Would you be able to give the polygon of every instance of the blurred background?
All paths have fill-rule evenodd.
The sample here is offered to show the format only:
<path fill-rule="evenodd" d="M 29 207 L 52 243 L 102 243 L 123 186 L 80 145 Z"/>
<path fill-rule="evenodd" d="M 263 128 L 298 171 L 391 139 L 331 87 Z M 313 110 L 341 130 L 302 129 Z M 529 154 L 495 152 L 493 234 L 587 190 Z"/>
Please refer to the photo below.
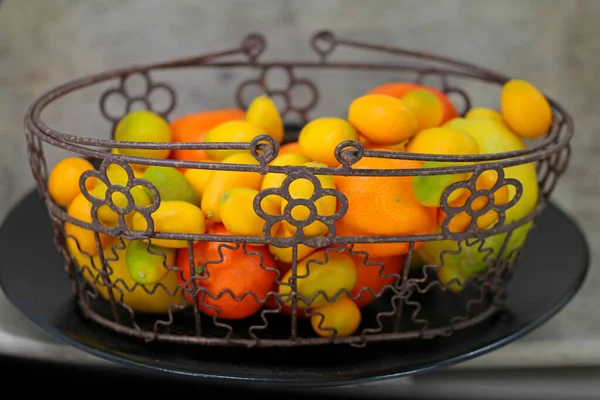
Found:
<path fill-rule="evenodd" d="M 469 362 L 470 372 L 461 376 L 462 368 L 416 379 L 454 386 L 458 393 L 475 379 L 481 379 L 483 391 L 495 386 L 499 395 L 510 392 L 544 394 L 546 400 L 567 387 L 574 399 L 599 393 L 600 339 L 600 252 L 600 205 L 598 111 L 600 92 L 597 73 L 600 62 L 600 0 L 422 0 L 418 1 L 296 0 L 170 0 L 2 0 L 0 10 L 0 221 L 34 185 L 26 154 L 22 119 L 29 104 L 44 92 L 70 80 L 116 68 L 186 57 L 236 47 L 250 31 L 264 34 L 268 42 L 265 58 L 305 59 L 314 57 L 308 41 L 313 33 L 326 28 L 343 38 L 431 52 L 475 63 L 530 82 L 564 106 L 574 117 L 575 129 L 570 166 L 554 191 L 553 200 L 580 224 L 592 248 L 592 269 L 582 290 L 560 314 L 529 336 L 496 352 Z M 234 72 L 186 72 L 168 81 L 178 87 L 179 105 L 175 115 L 198 109 L 233 105 L 233 84 L 243 77 Z M 45 122 L 53 128 L 92 137 L 108 137 L 110 126 L 100 117 L 97 92 L 89 92 L 58 102 L 50 107 Z M 339 113 L 350 98 L 388 77 L 352 74 L 328 75 L 321 87 L 324 94 L 317 113 Z M 0 295 L 1 317 L 17 321 L 8 331 L 41 342 L 58 345 L 25 320 Z M 473 88 L 473 98 L 480 104 L 496 106 L 498 93 Z M 64 155 L 55 149 L 46 149 L 49 168 Z M 78 352 L 72 358 L 90 359 Z M 0 340 L 0 351 L 9 351 Z"/>

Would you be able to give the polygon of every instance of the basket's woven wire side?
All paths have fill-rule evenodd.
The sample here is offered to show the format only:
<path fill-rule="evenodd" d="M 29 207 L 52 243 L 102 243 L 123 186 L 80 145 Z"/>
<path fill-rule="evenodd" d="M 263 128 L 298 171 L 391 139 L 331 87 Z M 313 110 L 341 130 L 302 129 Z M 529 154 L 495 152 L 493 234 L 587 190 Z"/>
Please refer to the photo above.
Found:
<path fill-rule="evenodd" d="M 522 245 L 509 244 L 517 231 L 532 224 L 567 166 L 570 153 L 569 141 L 573 134 L 573 122 L 559 104 L 550 100 L 554 114 L 553 128 L 537 144 L 513 152 L 468 156 L 428 155 L 365 149 L 359 142 L 349 141 L 337 145 L 334 155 L 341 165 L 336 168 L 281 167 L 270 164 L 279 153 L 280 145 L 270 136 L 262 135 L 247 143 L 145 143 L 90 139 L 55 131 L 44 125 L 40 118 L 41 110 L 52 101 L 82 87 L 112 79 L 118 82 L 100 96 L 100 112 L 111 123 L 112 135 L 121 117 L 138 106 L 155 112 L 168 120 L 177 103 L 176 91 L 166 83 L 153 80 L 151 70 L 187 67 L 248 67 L 257 74 L 238 85 L 234 97 L 239 107 L 248 107 L 248 91 L 253 89 L 277 99 L 283 117 L 298 115 L 302 124 L 307 122 L 320 97 L 317 85 L 302 75 L 301 69 L 321 68 L 362 69 L 366 71 L 391 70 L 413 73 L 417 83 L 430 78 L 438 79 L 440 88 L 446 94 L 461 97 L 460 116 L 471 108 L 471 100 L 466 92 L 451 82 L 453 76 L 500 84 L 508 80 L 505 76 L 466 63 L 428 54 L 345 40 L 326 30 L 313 36 L 310 44 L 318 58 L 317 62 L 265 62 L 260 59 L 267 45 L 263 36 L 251 33 L 237 48 L 203 56 L 117 71 L 74 82 L 43 95 L 28 111 L 25 126 L 29 161 L 40 193 L 45 200 L 54 226 L 56 247 L 65 258 L 67 273 L 73 277 L 74 291 L 85 314 L 100 324 L 121 333 L 153 341 L 218 345 L 269 346 L 292 346 L 340 343 L 361 347 L 372 341 L 443 337 L 483 321 L 501 309 L 505 293 L 504 285 L 522 254 Z M 152 215 L 160 205 L 160 193 L 149 181 L 135 177 L 130 164 L 162 165 L 173 167 L 286 174 L 282 187 L 260 191 L 253 207 L 266 224 L 263 237 L 223 236 L 210 234 L 194 235 L 155 232 Z M 468 172 L 469 178 L 455 183 L 442 194 L 441 208 L 446 214 L 441 231 L 428 235 L 366 237 L 337 235 L 335 222 L 347 213 L 348 200 L 339 190 L 321 187 L 320 175 L 369 176 L 420 176 Z M 92 206 L 92 221 L 82 221 L 72 217 L 50 200 L 47 191 L 47 171 L 41 142 L 102 161 L 97 171 L 86 172 L 80 181 L 80 189 Z M 321 289 L 308 298 L 298 291 L 297 281 L 310 275 L 311 266 L 327 264 L 329 254 L 334 251 L 358 257 L 366 268 L 377 268 L 381 279 L 393 278 L 394 282 L 377 291 L 367 287 L 354 294 L 344 288 L 332 296 Z M 260 268 L 276 274 L 275 287 L 289 285 L 292 289 L 286 296 L 271 290 L 263 297 L 251 291 L 236 293 L 226 288 L 214 294 L 202 284 L 210 277 L 210 270 L 224 265 L 224 251 L 241 251 L 248 257 L 258 257 Z M 308 319 L 321 319 L 319 326 L 325 329 L 324 314 L 309 308 L 318 299 L 331 303 L 343 297 L 357 298 L 366 293 L 375 298 L 376 307 L 365 314 L 364 324 L 350 337 L 338 337 L 336 329 L 330 338 L 310 336 L 305 328 Z M 128 284 L 121 278 L 112 279 L 116 263 L 123 260 L 126 241 L 144 240 L 149 254 L 162 256 L 163 268 L 178 275 L 179 284 L 173 289 L 160 282 L 153 285 Z M 223 163 L 147 159 L 110 153 L 114 147 L 149 149 L 236 149 L 251 152 L 258 165 L 231 165 Z M 537 208 L 519 221 L 505 221 L 506 212 L 520 200 L 523 188 L 520 181 L 504 176 L 507 167 L 536 162 L 541 198 Z M 400 273 L 386 274 L 382 264 L 372 260 L 368 252 L 353 250 L 358 243 L 409 243 Z M 363 170 L 352 167 L 364 157 L 376 158 L 453 161 L 454 167 L 406 170 Z M 484 265 L 461 281 L 451 280 L 443 283 L 434 277 L 448 264 L 447 257 L 459 257 L 474 249 L 482 257 Z M 340 63 L 334 60 L 335 50 L 342 48 L 383 53 L 417 61 L 420 65 Z M 237 302 L 251 297 L 263 307 L 248 323 L 221 318 L 219 308 L 213 304 L 225 295 Z M 138 289 L 149 295 L 161 291 L 174 299 L 164 314 L 154 315 L 136 311 L 127 304 L 127 297 Z M 262 253 L 246 246 L 269 245 L 292 249 L 291 278 L 283 283 L 280 269 L 266 265 Z M 189 256 L 185 266 L 167 265 L 166 254 L 151 249 L 152 242 L 159 239 L 185 239 Z M 436 240 L 456 241 L 457 248 L 441 251 L 439 263 L 425 263 L 415 272 L 411 265 L 421 243 Z M 430 300 L 454 292 L 456 283 L 463 288 L 453 300 L 462 304 L 445 323 L 434 324 Z M 96 255 L 83 251 L 75 236 L 65 233 L 66 223 L 92 231 Z M 193 249 L 198 242 L 218 242 L 219 259 L 198 261 Z M 290 197 L 289 186 L 299 178 L 313 183 L 313 195 L 309 200 Z M 270 215 L 261 208 L 261 200 L 268 196 L 279 196 L 289 203 L 280 215 Z M 339 207 L 333 215 L 319 215 L 314 203 L 323 196 L 335 197 Z M 135 203 L 132 188 L 142 186 L 153 194 L 152 204 L 143 208 Z M 299 245 L 325 251 L 325 260 L 298 260 Z M 85 181 L 90 178 L 99 179 L 107 188 L 104 200 L 87 191 Z M 113 164 L 126 170 L 126 184 L 115 184 L 108 179 L 107 170 Z M 449 220 L 463 213 L 471 219 L 468 227 L 458 232 L 449 230 Z M 108 226 L 97 217 L 99 207 L 107 207 L 118 215 L 118 222 Z M 492 188 L 477 188 L 477 177 L 492 170 L 498 177 Z M 471 195 L 460 207 L 449 203 L 452 190 L 466 189 Z M 306 225 L 321 223 L 329 230 L 329 235 L 313 237 L 305 234 Z M 148 227 L 144 230 L 133 230 L 127 220 L 131 213 L 142 214 Z M 494 225 L 484 230 L 477 229 L 477 219 L 490 212 L 498 214 Z M 506 186 L 513 186 L 513 197 L 504 203 L 496 203 L 494 193 Z M 290 237 L 279 237 L 272 228 L 283 221 L 291 225 L 294 231 Z M 290 212 L 298 204 L 311 210 L 306 220 L 296 220 Z M 125 106 L 119 115 L 111 115 L 109 104 L 120 96 Z M 167 94 L 167 105 L 161 110 L 152 100 L 158 90 Z M 270 74 L 284 73 L 286 83 L 278 88 L 270 85 Z M 308 101 L 300 106 L 293 97 L 299 87 L 309 93 Z M 128 200 L 127 207 L 118 207 L 111 199 L 114 192 L 122 193 Z M 140 78 L 145 87 L 137 95 L 129 90 L 130 81 Z M 498 251 L 485 246 L 490 237 L 501 237 L 503 241 Z M 282 329 L 283 304 L 290 301 L 290 315 L 286 317 L 289 330 Z M 108 250 L 103 247 L 102 234 L 118 238 Z M 473 203 L 477 197 L 487 198 L 486 207 L 475 209 Z M 308 273 L 298 276 L 298 264 L 303 261 Z M 73 248 L 81 257 L 71 255 Z"/>

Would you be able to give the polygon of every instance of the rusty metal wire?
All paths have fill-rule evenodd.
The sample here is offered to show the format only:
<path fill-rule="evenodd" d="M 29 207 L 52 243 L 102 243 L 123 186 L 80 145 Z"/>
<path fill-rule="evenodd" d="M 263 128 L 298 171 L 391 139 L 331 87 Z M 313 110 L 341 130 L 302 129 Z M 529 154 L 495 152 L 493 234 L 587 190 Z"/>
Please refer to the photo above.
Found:
<path fill-rule="evenodd" d="M 247 143 L 188 143 L 116 142 L 112 136 L 119 120 L 137 104 L 169 119 L 177 104 L 177 91 L 167 83 L 154 81 L 154 70 L 248 68 L 255 76 L 239 84 L 232 98 L 240 108 L 248 107 L 248 91 L 254 89 L 279 99 L 282 117 L 297 115 L 301 125 L 309 121 L 320 98 L 318 85 L 303 73 L 314 69 L 355 70 L 411 74 L 416 83 L 435 76 L 443 92 L 461 97 L 463 115 L 471 108 L 471 98 L 452 79 L 468 79 L 499 86 L 510 79 L 504 75 L 463 62 L 431 54 L 346 40 L 326 31 L 315 33 L 310 42 L 317 61 L 261 61 L 267 44 L 263 35 L 249 34 L 237 48 L 213 54 L 108 72 L 72 81 L 43 94 L 28 108 L 24 122 L 30 168 L 53 223 L 55 246 L 65 260 L 65 271 L 73 281 L 73 292 L 83 313 L 103 327 L 148 341 L 162 341 L 202 345 L 293 346 L 344 343 L 359 347 L 374 341 L 422 339 L 444 336 L 480 323 L 501 310 L 505 295 L 504 285 L 519 262 L 522 245 L 513 243 L 523 230 L 532 226 L 568 165 L 574 126 L 570 115 L 556 101 L 549 99 L 553 113 L 553 127 L 541 141 L 524 149 L 504 153 L 457 156 L 408 153 L 365 149 L 359 142 L 347 141 L 339 144 L 333 153 L 340 167 L 315 168 L 272 165 L 281 145 L 265 134 Z M 286 175 L 281 187 L 261 191 L 254 201 L 255 212 L 265 221 L 263 236 L 243 236 L 155 231 L 152 215 L 160 206 L 160 193 L 149 181 L 135 176 L 131 164 Z M 452 184 L 441 196 L 441 208 L 446 214 L 440 230 L 429 234 L 381 236 L 338 236 L 336 222 L 348 212 L 348 198 L 337 189 L 322 187 L 319 175 L 381 177 L 443 175 L 469 173 L 469 178 Z M 116 83 L 99 97 L 100 114 L 110 123 L 110 139 L 95 139 L 51 129 L 42 121 L 41 112 L 55 100 L 84 88 L 111 81 Z M 76 219 L 49 197 L 47 185 L 48 172 L 42 144 L 53 146 L 99 162 L 98 169 L 82 174 L 79 188 L 91 205 L 91 219 Z M 331 252 L 348 255 L 387 282 L 382 288 L 364 287 L 354 294 L 347 288 L 332 294 L 320 289 L 307 298 L 298 291 L 298 281 L 310 275 L 311 265 L 326 265 Z M 275 274 L 274 287 L 261 293 L 232 287 L 213 292 L 206 283 L 231 252 L 243 252 L 262 272 Z M 177 283 L 142 285 L 118 274 L 128 241 L 144 240 L 149 254 L 160 256 L 165 273 L 176 277 Z M 258 162 L 250 165 L 146 158 L 111 153 L 113 149 L 212 149 L 248 151 Z M 309 306 L 318 300 L 331 303 L 345 296 L 356 300 L 367 294 L 374 300 L 361 310 L 361 326 L 350 336 L 337 337 L 338 330 L 324 326 L 324 313 Z M 505 175 L 506 168 L 535 163 L 540 194 L 537 206 L 522 219 L 506 221 L 506 213 L 521 199 L 524 184 Z M 353 166 L 363 158 L 380 158 L 452 162 L 452 166 L 415 169 L 360 169 Z M 385 271 L 384 262 L 360 248 L 364 245 L 382 245 L 392 243 L 407 243 L 407 250 L 391 273 Z M 161 239 L 185 240 L 188 259 L 184 267 L 170 263 L 166 253 L 151 249 L 152 242 Z M 399 61 L 392 63 L 338 62 L 333 58 L 339 48 L 391 55 Z M 226 298 L 238 303 L 255 301 L 258 311 L 251 316 L 237 320 L 222 318 L 216 302 Z M 291 279 L 283 283 L 283 273 L 259 251 L 269 245 L 292 250 Z M 454 257 L 471 257 L 478 256 L 478 266 L 460 278 L 437 279 L 447 273 Z M 437 261 L 412 266 L 424 242 L 453 243 L 442 250 Z M 173 299 L 164 312 L 139 311 L 140 305 L 131 300 L 133 295 Z M 300 246 L 324 252 L 324 261 L 306 262 L 307 274 L 298 275 Z M 296 180 L 306 180 L 314 186 L 311 199 L 295 199 L 288 189 Z M 266 196 L 278 196 L 288 203 L 282 214 L 272 215 L 260 206 Z M 197 243 L 218 243 L 217 260 L 198 259 L 194 253 Z M 323 196 L 335 197 L 338 207 L 334 214 L 320 215 L 314 203 Z M 65 227 L 79 227 L 93 233 L 94 247 L 84 247 Z M 109 181 L 106 170 L 113 164 L 125 169 L 128 182 L 117 185 Z M 152 203 L 145 207 L 136 204 L 131 189 L 143 186 L 152 196 Z M 108 187 L 102 200 L 86 189 L 86 179 L 97 179 Z M 119 221 L 109 226 L 100 221 L 97 214 L 100 207 L 107 207 L 117 215 Z M 273 227 L 286 220 L 295 230 L 288 238 L 273 235 Z M 466 190 L 471 194 L 462 206 L 451 205 L 449 200 L 455 190 Z M 497 178 L 492 188 L 477 188 L 478 177 L 491 171 Z M 146 220 L 146 230 L 134 230 L 127 221 L 132 212 L 140 215 Z M 492 228 L 478 229 L 478 219 L 492 211 L 498 217 Z M 315 223 L 325 225 L 328 235 L 308 236 L 303 228 Z M 286 83 L 277 89 L 269 85 L 269 75 L 276 71 L 284 72 Z M 513 195 L 506 203 L 495 204 L 495 192 L 511 186 Z M 451 220 L 465 215 L 470 219 L 467 227 L 458 231 L 450 230 Z M 142 78 L 144 89 L 137 95 L 128 91 L 128 82 L 137 76 Z M 159 90 L 167 94 L 167 106 L 160 110 L 150 99 Z M 125 106 L 117 116 L 109 113 L 109 103 L 120 96 Z M 317 337 L 310 328 L 311 317 L 321 329 L 334 333 L 331 337 Z M 308 219 L 294 219 L 291 209 L 300 206 L 309 209 Z M 113 193 L 120 193 L 128 200 L 125 208 L 113 203 Z M 294 95 L 300 88 L 309 94 L 307 101 L 300 105 Z M 103 248 L 103 237 L 118 238 L 107 248 Z M 482 209 L 472 205 L 480 197 L 488 202 Z M 277 293 L 277 286 L 291 287 L 288 294 Z"/>

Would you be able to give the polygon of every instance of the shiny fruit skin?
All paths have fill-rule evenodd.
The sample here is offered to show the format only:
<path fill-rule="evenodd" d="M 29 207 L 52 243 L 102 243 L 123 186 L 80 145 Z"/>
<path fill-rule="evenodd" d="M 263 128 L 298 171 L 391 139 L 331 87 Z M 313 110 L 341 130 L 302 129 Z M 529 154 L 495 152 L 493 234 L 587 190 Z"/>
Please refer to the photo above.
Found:
<path fill-rule="evenodd" d="M 48 192 L 53 201 L 57 203 L 59 206 L 66 207 L 81 193 L 79 182 L 82 173 L 89 170 L 94 170 L 93 165 L 86 159 L 79 157 L 70 157 L 60 160 L 52 169 L 48 178 Z M 89 191 L 94 188 L 96 181 L 94 178 L 88 178 L 85 183 L 86 189 Z"/>
<path fill-rule="evenodd" d="M 278 247 L 269 242 L 268 246 L 269 252 L 274 256 L 275 260 L 287 264 L 291 264 L 293 261 L 293 251 L 292 247 Z M 298 244 L 297 258 L 300 260 L 308 256 L 316 251 L 318 249 L 307 246 L 303 244 Z M 280 224 L 278 231 L 274 236 L 280 238 L 288 238 L 292 236 L 290 232 L 281 225 Z"/>
<path fill-rule="evenodd" d="M 115 135 L 115 140 L 119 141 L 138 142 L 172 142 L 172 137 L 171 130 L 167 121 L 159 115 L 147 110 L 137 110 L 129 113 L 122 118 L 116 126 Z M 171 151 L 167 149 L 161 149 L 155 150 L 147 149 L 119 148 L 119 153 L 123 155 L 147 158 L 167 159 Z"/>
<path fill-rule="evenodd" d="M 174 167 L 162 166 L 158 166 L 152 165 L 145 170 L 143 178 L 152 184 L 156 188 L 159 193 L 161 201 L 184 201 L 197 206 L 200 206 L 200 200 L 195 189 L 187 179 L 184 174 Z"/>
<path fill-rule="evenodd" d="M 349 292 L 354 288 L 357 280 L 357 274 L 354 262 L 348 255 L 332 249 L 322 249 L 299 261 L 297 268 L 297 290 L 305 299 L 297 301 L 297 308 L 315 308 L 328 304 L 331 299 L 338 296 L 345 296 L 341 291 L 345 290 Z M 279 285 L 279 292 L 288 306 L 292 304 L 291 299 L 287 299 L 292 289 L 290 280 L 294 271 L 290 270 L 281 280 L 283 284 Z"/>
<path fill-rule="evenodd" d="M 248 143 L 258 136 L 264 134 L 263 130 L 251 123 L 245 120 L 232 120 L 219 124 L 208 131 L 204 138 L 204 143 Z M 207 149 L 206 152 L 210 158 L 218 161 L 222 161 L 231 155 L 241 153 L 246 154 L 250 154 L 248 150 L 244 150 L 230 149 L 226 150 L 220 149 Z"/>
<path fill-rule="evenodd" d="M 331 337 L 346 337 L 352 335 L 358 328 L 360 324 L 362 316 L 359 307 L 353 300 L 348 297 L 342 297 L 335 302 L 311 310 L 311 315 L 310 319 L 311 325 L 315 333 L 322 337 L 330 338 Z"/>
<path fill-rule="evenodd" d="M 349 140 L 358 141 L 359 137 L 355 128 L 347 121 L 343 119 L 335 117 L 321 117 L 311 121 L 304 126 L 299 135 L 298 142 L 302 149 L 302 153 L 306 155 L 312 160 L 325 164 L 330 167 L 334 167 L 340 164 L 336 158 L 334 152 L 336 147 L 341 143 Z"/>
<path fill-rule="evenodd" d="M 206 187 L 208 183 L 210 177 L 214 170 L 204 169 L 185 169 L 184 176 L 188 182 L 192 185 L 199 199 L 201 199 L 204 193 Z"/>
<path fill-rule="evenodd" d="M 260 193 L 256 189 L 235 187 L 229 189 L 223 194 L 219 200 L 219 213 L 223 224 L 231 234 L 242 236 L 253 236 L 260 237 L 264 236 L 264 228 L 266 221 L 259 216 L 254 208 L 254 198 Z M 267 214 L 275 216 L 279 213 L 279 209 L 276 203 L 272 202 L 272 197 L 268 196 L 263 199 L 261 203 L 261 207 Z M 277 232 L 280 223 L 277 223 L 273 226 L 274 232 Z"/>
<path fill-rule="evenodd" d="M 537 88 L 527 81 L 514 79 L 504 84 L 501 95 L 501 112 L 504 120 L 507 125 L 513 132 L 522 137 L 528 139 L 536 139 L 541 137 L 549 131 L 553 120 L 551 106 L 546 98 Z"/>
<path fill-rule="evenodd" d="M 291 153 L 280 154 L 269 164 L 273 166 L 301 166 L 311 161 L 308 157 L 300 153 L 290 152 Z M 280 173 L 269 172 L 263 178 L 260 190 L 271 188 L 279 188 L 287 176 L 286 174 Z M 280 196 L 269 196 L 279 207 L 282 200 Z"/>
<path fill-rule="evenodd" d="M 442 124 L 454 118 L 459 116 L 458 112 L 446 94 L 441 91 L 425 85 L 418 84 L 411 82 L 389 82 L 373 88 L 367 93 L 372 94 L 386 94 L 400 99 L 413 90 L 427 90 L 434 94 L 443 105 L 443 110 Z"/>
<path fill-rule="evenodd" d="M 421 204 L 428 207 L 440 207 L 442 194 L 449 186 L 457 182 L 464 181 L 468 181 L 470 174 L 468 171 L 463 173 L 454 173 L 430 175 L 417 175 L 413 177 L 412 186 L 415 199 Z M 444 162 L 432 161 L 426 161 L 421 168 L 435 168 L 454 167 L 463 163 Z M 461 189 L 452 191 L 448 198 L 448 204 L 450 204 L 458 198 L 467 189 Z"/>
<path fill-rule="evenodd" d="M 201 208 L 205 213 L 210 222 L 221 222 L 221 220 L 218 203 L 222 195 L 228 190 L 235 187 L 259 190 L 262 182 L 263 176 L 256 172 L 218 170 L 214 170 L 207 182 L 201 201 Z M 258 161 L 249 153 L 236 153 L 223 160 L 223 164 L 234 164 L 257 165 Z"/>
<path fill-rule="evenodd" d="M 146 285 L 154 284 L 160 281 L 166 275 L 168 271 L 167 267 L 173 267 L 176 253 L 175 249 L 164 248 L 152 244 L 148 245 L 147 241 L 141 240 L 135 240 L 128 243 L 126 255 L 126 262 L 128 271 L 132 279 L 139 284 Z"/>
<path fill-rule="evenodd" d="M 159 208 L 150 215 L 154 224 L 154 233 L 200 234 L 204 234 L 206 227 L 205 216 L 202 210 L 198 207 L 190 203 L 183 201 L 161 201 Z M 180 248 L 187 247 L 188 241 L 186 240 L 152 238 L 152 243 L 158 246 L 170 248 Z M 145 231 L 147 228 L 147 223 L 144 216 L 136 212 L 132 219 L 133 230 Z"/>
<path fill-rule="evenodd" d="M 280 113 L 272 99 L 267 95 L 262 95 L 255 98 L 250 104 L 246 112 L 246 120 L 263 130 L 266 134 L 274 138 L 278 143 L 282 143 L 284 136 L 283 122 Z"/>
<path fill-rule="evenodd" d="M 400 99 L 412 110 L 417 120 L 417 131 L 438 126 L 442 123 L 443 115 L 443 105 L 435 95 L 429 91 L 418 89 L 409 92 Z"/>
<path fill-rule="evenodd" d="M 369 255 L 367 260 L 364 254 L 350 254 L 353 260 L 357 271 L 357 281 L 351 292 L 352 297 L 359 308 L 365 307 L 377 299 L 375 298 L 368 289 L 371 289 L 376 295 L 380 295 L 385 288 L 395 283 L 404 266 L 406 256 L 402 255 L 387 257 L 373 257 Z"/>
<path fill-rule="evenodd" d="M 281 156 L 290 153 L 297 153 L 302 154 L 306 156 L 303 151 L 301 146 L 298 141 L 294 141 L 281 145 L 279 149 L 278 156 Z"/>
<path fill-rule="evenodd" d="M 490 108 L 482 107 L 474 107 L 469 110 L 465 115 L 465 119 L 488 119 L 495 120 L 499 122 L 504 122 L 502 114 L 498 111 Z"/>
<path fill-rule="evenodd" d="M 411 109 L 401 100 L 391 96 L 380 94 L 367 94 L 353 100 L 348 109 L 348 120 L 356 129 L 364 137 L 371 142 L 384 145 L 399 143 L 410 138 L 417 132 L 418 124 L 417 118 Z"/>
<path fill-rule="evenodd" d="M 107 227 L 113 227 L 117 225 L 119 221 L 119 215 L 111 208 L 106 203 L 97 209 L 97 216 L 100 223 Z M 145 187 L 138 185 L 132 187 L 129 192 L 134 200 L 135 205 L 142 207 L 147 207 L 152 204 L 152 200 L 149 194 Z M 94 188 L 90 193 L 90 195 L 101 200 L 106 200 L 106 195 L 107 187 L 105 183 L 99 180 Z M 128 205 L 128 200 L 122 193 L 115 191 L 111 196 L 111 200 L 118 208 L 124 208 Z M 130 227 L 134 212 L 133 211 L 125 215 L 125 223 Z M 111 180 L 111 185 L 125 187 L 127 182 L 113 181 Z"/>
<path fill-rule="evenodd" d="M 222 123 L 233 120 L 243 120 L 245 117 L 245 111 L 235 108 L 226 108 L 196 112 L 182 116 L 172 121 L 170 125 L 172 133 L 173 142 L 203 142 L 205 137 L 209 130 Z M 172 158 L 177 160 L 194 161 L 206 161 L 211 159 L 204 149 L 185 149 L 183 150 L 174 150 L 172 153 Z"/>
<path fill-rule="evenodd" d="M 406 147 L 407 151 L 412 153 L 435 154 L 458 155 L 470 155 L 479 153 L 479 148 L 476 140 L 471 137 L 468 133 L 455 129 L 444 127 L 437 127 L 422 130 L 412 138 L 408 143 Z"/>
<path fill-rule="evenodd" d="M 248 317 L 256 313 L 263 307 L 263 303 L 274 285 L 277 274 L 275 261 L 269 253 L 262 248 L 246 244 L 244 253 L 243 243 L 236 249 L 232 249 L 233 243 L 201 241 L 194 244 L 193 249 L 194 261 L 203 274 L 194 279 L 196 285 L 202 288 L 197 297 L 198 304 L 200 311 L 209 316 L 213 317 L 217 315 L 219 319 L 240 319 Z M 189 253 L 187 247 L 178 251 L 176 263 L 182 271 L 182 277 L 186 285 L 192 285 L 189 264 Z M 214 224 L 208 232 L 215 235 L 226 235 L 230 234 L 222 224 Z M 256 294 L 257 299 L 251 293 Z"/>
<path fill-rule="evenodd" d="M 64 224 L 64 232 L 67 237 L 67 246 L 72 245 L 75 249 L 79 244 L 79 249 L 83 252 L 93 256 L 98 254 L 98 250 L 94 231 L 66 222 Z M 80 192 L 70 204 L 67 210 L 68 215 L 73 218 L 83 222 L 92 223 L 91 208 L 91 204 L 87 198 Z M 102 233 L 98 233 L 101 247 L 104 248 L 112 241 L 112 238 Z"/>

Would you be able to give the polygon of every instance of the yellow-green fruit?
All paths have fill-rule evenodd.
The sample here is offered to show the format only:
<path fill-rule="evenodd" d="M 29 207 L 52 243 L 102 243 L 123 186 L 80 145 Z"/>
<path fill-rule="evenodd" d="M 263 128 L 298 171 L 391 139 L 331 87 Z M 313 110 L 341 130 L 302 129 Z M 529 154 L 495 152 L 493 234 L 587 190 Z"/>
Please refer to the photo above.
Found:
<path fill-rule="evenodd" d="M 305 125 L 299 135 L 298 142 L 302 149 L 303 153 L 307 155 L 310 159 L 325 164 L 330 167 L 334 167 L 339 165 L 339 161 L 335 158 L 335 148 L 341 143 L 348 140 L 359 141 L 359 135 L 355 128 L 347 121 L 343 119 L 334 117 L 323 117 L 313 120 Z"/>
<path fill-rule="evenodd" d="M 195 189 L 186 178 L 183 173 L 174 167 L 158 166 L 149 166 L 144 173 L 143 178 L 150 182 L 159 192 L 161 201 L 184 201 L 192 204 L 198 206 L 200 205 L 200 199 Z"/>
<path fill-rule="evenodd" d="M 162 201 L 157 210 L 151 214 L 151 218 L 154 224 L 154 233 L 198 234 L 204 234 L 206 229 L 205 215 L 200 208 L 190 203 L 182 201 Z M 188 246 L 188 240 L 156 238 L 152 238 L 152 243 L 162 247 L 175 248 L 183 248 Z M 143 215 L 135 212 L 132 220 L 133 230 L 140 231 L 146 231 L 148 227 L 146 219 Z"/>
<path fill-rule="evenodd" d="M 233 171 L 223 170 L 214 170 L 207 183 L 201 201 L 201 207 L 208 219 L 212 222 L 221 222 L 219 207 L 219 201 L 222 195 L 228 190 L 235 187 L 259 190 L 263 177 L 260 173 L 256 172 Z M 223 160 L 223 164 L 257 165 L 258 161 L 249 153 L 236 153 Z"/>
<path fill-rule="evenodd" d="M 413 192 L 417 201 L 423 205 L 429 207 L 439 207 L 441 202 L 441 197 L 446 188 L 455 183 L 461 181 L 465 181 L 469 179 L 469 172 L 462 173 L 453 173 L 434 175 L 418 175 L 413 177 L 412 184 Z M 423 164 L 421 168 L 439 168 L 456 166 L 462 164 L 460 163 L 428 161 Z M 459 197 L 463 190 L 454 190 L 450 195 L 447 202 L 450 204 Z"/>
<path fill-rule="evenodd" d="M 227 190 L 221 197 L 219 201 L 219 213 L 223 224 L 231 234 L 245 236 L 263 236 L 264 232 L 265 220 L 258 215 L 254 207 L 254 199 L 259 193 L 256 189 L 235 187 Z M 277 205 L 272 200 L 270 195 L 262 199 L 260 206 L 263 211 L 270 215 L 276 216 L 279 212 Z M 279 224 L 273 226 L 274 232 L 277 232 Z"/>
<path fill-rule="evenodd" d="M 465 119 L 490 119 L 495 120 L 499 122 L 503 122 L 502 114 L 498 111 L 490 108 L 482 107 L 474 107 L 469 110 L 465 115 Z"/>
<path fill-rule="evenodd" d="M 337 296 L 344 296 L 342 289 L 349 293 L 354 287 L 357 280 L 357 273 L 355 265 L 351 257 L 341 252 L 323 249 L 312 254 L 299 262 L 297 266 L 297 290 L 307 301 L 297 301 L 298 308 L 314 308 L 323 306 L 329 303 L 328 299 L 330 300 Z M 291 293 L 291 286 L 281 284 L 279 287 L 279 293 L 285 295 Z M 285 283 L 290 283 L 290 279 L 293 271 L 291 269 L 280 282 Z M 282 296 L 282 300 L 286 300 L 285 305 L 291 305 L 292 301 L 285 298 L 289 296 Z"/>
<path fill-rule="evenodd" d="M 166 275 L 169 270 L 166 268 L 174 265 L 176 250 L 171 248 L 165 248 L 151 244 L 148 248 L 148 243 L 143 240 L 134 240 L 127 245 L 126 262 L 128 271 L 132 279 L 136 282 L 143 285 L 153 284 L 160 281 Z"/>
<path fill-rule="evenodd" d="M 204 143 L 249 143 L 256 137 L 265 133 L 262 129 L 250 122 L 245 120 L 231 120 L 220 124 L 208 131 L 204 138 Z M 206 152 L 210 158 L 218 161 L 222 161 L 229 156 L 238 153 L 245 153 L 250 154 L 248 150 L 230 149 L 226 150 L 216 149 L 207 149 Z"/>
<path fill-rule="evenodd" d="M 98 219 L 104 226 L 111 227 L 115 226 L 118 222 L 118 214 L 112 209 L 108 205 L 104 204 L 97 209 L 97 215 Z M 140 207 L 147 207 L 152 204 L 152 199 L 148 194 L 146 188 L 140 185 L 131 187 L 130 193 L 134 201 L 134 204 Z M 95 187 L 90 193 L 92 196 L 101 200 L 105 200 L 106 196 L 107 187 L 105 183 L 101 181 L 98 181 Z M 128 204 L 128 201 L 124 194 L 118 191 L 112 193 L 111 198 L 112 202 L 119 208 L 126 208 Z M 126 187 L 126 182 L 112 181 L 111 185 Z M 130 225 L 133 212 L 130 212 L 125 219 L 126 224 Z"/>
<path fill-rule="evenodd" d="M 159 115 L 147 110 L 137 110 L 129 113 L 122 118 L 117 125 L 115 132 L 115 140 L 119 141 L 138 142 L 172 142 L 172 136 L 170 127 L 167 121 Z M 150 158 L 164 159 L 168 158 L 170 154 L 170 150 L 166 149 L 153 150 L 147 149 L 119 148 L 119 153 L 123 155 Z"/>

